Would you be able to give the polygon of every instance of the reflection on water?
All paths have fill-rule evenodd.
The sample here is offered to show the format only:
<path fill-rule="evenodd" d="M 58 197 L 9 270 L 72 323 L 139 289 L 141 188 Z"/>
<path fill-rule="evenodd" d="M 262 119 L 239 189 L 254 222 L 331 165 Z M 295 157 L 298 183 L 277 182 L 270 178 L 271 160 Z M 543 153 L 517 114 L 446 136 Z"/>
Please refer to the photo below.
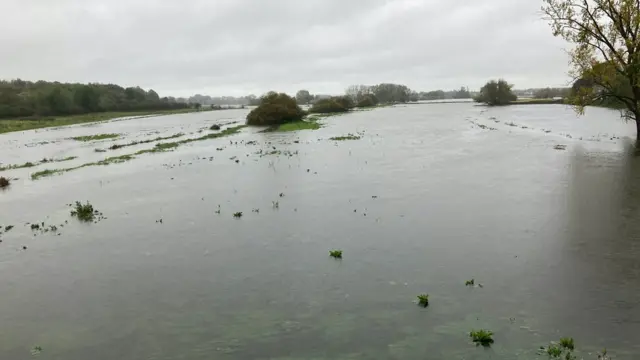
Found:
<path fill-rule="evenodd" d="M 8 192 L 0 193 L 0 223 L 17 225 L 0 243 L 0 359 L 28 359 L 32 346 L 42 346 L 41 359 L 535 359 L 538 347 L 562 336 L 573 336 L 585 359 L 595 358 L 594 351 L 606 347 L 620 359 L 640 357 L 637 333 L 640 323 L 640 255 L 638 215 L 640 163 L 625 147 L 624 137 L 633 134 L 633 127 L 618 121 L 616 113 L 596 110 L 579 119 L 563 106 L 521 106 L 487 110 L 468 104 L 433 104 L 385 108 L 330 118 L 321 130 L 287 133 L 257 133 L 250 129 L 234 137 L 190 144 L 172 152 L 145 156 L 128 163 L 83 169 L 34 182 L 28 180 L 30 168 L 11 173 L 20 178 Z M 126 134 L 122 142 L 183 132 L 192 134 L 213 124 L 241 120 L 245 113 L 218 112 L 115 122 L 74 130 L 73 136 L 110 132 Z M 92 152 L 96 144 L 70 143 L 64 130 L 1 135 L 0 150 L 16 164 L 51 153 L 78 155 L 80 164 L 105 156 Z M 88 199 L 109 218 L 97 224 L 79 225 L 69 218 L 66 203 Z M 468 340 L 468 331 L 481 328 L 493 330 L 496 342 L 490 349 L 477 348 Z M 33 235 L 26 222 L 58 223 L 71 220 L 59 236 Z M 332 142 L 327 138 L 364 131 L 361 141 Z M 423 310 L 414 303 L 417 293 L 430 293 L 430 306 Z M 255 153 L 275 148 L 297 154 L 260 156 Z M 343 261 L 330 259 L 329 249 L 344 249 Z M 463 285 L 471 277 L 485 287 L 472 289 Z M 31 147 L 22 145 L 51 140 L 49 144 Z M 566 152 L 553 149 L 557 144 L 568 145 Z M 241 220 L 232 218 L 236 211 L 245 213 Z"/>

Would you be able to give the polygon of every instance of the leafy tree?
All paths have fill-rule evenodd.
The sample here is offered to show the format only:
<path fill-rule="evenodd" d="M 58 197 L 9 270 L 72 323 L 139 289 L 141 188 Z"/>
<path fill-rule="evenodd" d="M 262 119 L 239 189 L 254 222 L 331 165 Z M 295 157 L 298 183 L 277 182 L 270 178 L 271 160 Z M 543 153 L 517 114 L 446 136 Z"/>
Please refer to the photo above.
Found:
<path fill-rule="evenodd" d="M 305 113 L 298 105 L 295 98 L 289 96 L 283 93 L 269 92 L 261 98 L 259 106 L 251 111 L 247 116 L 247 124 L 259 126 L 277 125 L 289 122 L 299 121 L 304 117 Z"/>
<path fill-rule="evenodd" d="M 506 105 L 513 101 L 517 100 L 517 96 L 512 91 L 512 85 L 508 84 L 505 80 L 500 79 L 499 81 L 492 80 L 482 87 L 478 96 L 474 100 L 477 102 L 481 102 L 491 106 L 495 106 Z"/>
<path fill-rule="evenodd" d="M 456 91 L 453 92 L 452 97 L 454 99 L 470 99 L 471 97 L 469 90 L 465 87 L 461 87 L 460 90 Z"/>
<path fill-rule="evenodd" d="M 313 96 L 311 95 L 309 91 L 305 90 L 301 90 L 297 92 L 296 96 L 296 100 L 298 103 L 299 104 L 308 104 L 312 99 L 313 101 Z"/>
<path fill-rule="evenodd" d="M 371 107 L 376 106 L 379 102 L 375 95 L 371 94 L 367 94 L 363 96 L 362 96 L 358 102 L 356 107 L 362 107 L 360 108 L 367 107 Z"/>
<path fill-rule="evenodd" d="M 335 113 L 346 112 L 355 106 L 350 96 L 341 96 L 339 97 L 332 97 L 318 100 L 314 104 L 309 110 L 310 113 Z"/>
<path fill-rule="evenodd" d="M 615 103 L 623 107 L 621 114 L 623 118 L 635 121 L 637 129 L 637 145 L 640 145 L 640 2 L 636 0 L 545 0 L 542 9 L 550 23 L 554 35 L 563 38 L 575 46 L 570 52 L 571 66 L 570 74 L 581 82 L 579 86 L 574 86 L 574 90 L 568 100 L 581 115 L 586 106 Z"/>
<path fill-rule="evenodd" d="M 50 82 L 42 81 L 33 82 L 17 79 L 10 81 L 0 81 L 0 118 L 35 118 L 46 116 L 77 114 L 106 111 L 129 111 L 175 109 L 185 108 L 189 105 L 164 98 L 160 99 L 153 90 L 145 91 L 138 87 L 125 89 L 117 85 L 109 84 L 85 84 Z"/>

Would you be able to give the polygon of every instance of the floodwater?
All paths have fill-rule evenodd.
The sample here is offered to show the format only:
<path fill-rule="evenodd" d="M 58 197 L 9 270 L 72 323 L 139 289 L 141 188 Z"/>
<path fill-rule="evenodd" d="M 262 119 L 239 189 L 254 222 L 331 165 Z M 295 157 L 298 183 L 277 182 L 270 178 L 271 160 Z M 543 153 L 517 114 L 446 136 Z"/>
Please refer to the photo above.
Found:
<path fill-rule="evenodd" d="M 576 117 L 572 110 L 560 105 L 517 106 L 489 109 L 471 104 L 419 104 L 376 109 L 323 119 L 322 130 L 264 134 L 248 128 L 236 135 L 182 145 L 174 151 L 141 155 L 125 163 L 85 168 L 33 181 L 28 174 L 48 168 L 64 168 L 153 147 L 152 143 L 97 154 L 95 148 L 183 132 L 189 138 L 212 125 L 244 120 L 246 109 L 156 117 L 0 135 L 0 162 L 17 164 L 49 157 L 79 156 L 75 160 L 4 172 L 15 179 L 8 190 L 0 192 L 0 224 L 16 226 L 0 236 L 0 359 L 121 360 L 144 359 L 536 359 L 538 348 L 567 335 L 573 338 L 584 359 L 597 359 L 596 352 L 605 347 L 617 359 L 640 358 L 640 159 L 628 155 L 635 126 L 622 122 L 615 111 L 589 108 L 585 117 Z M 107 219 L 83 225 L 69 215 L 69 202 L 89 200 Z M 475 347 L 467 332 L 483 328 L 493 331 L 495 342 L 491 348 Z M 83 143 L 68 137 L 119 132 L 123 139 Z M 56 232 L 32 231 L 27 222 L 58 225 Z M 431 306 L 422 309 L 414 302 L 418 294 L 429 293 Z M 361 140 L 335 142 L 329 137 L 360 133 Z M 343 260 L 332 260 L 327 253 L 334 248 L 344 250 Z M 473 278 L 484 287 L 465 287 L 465 281 Z"/>

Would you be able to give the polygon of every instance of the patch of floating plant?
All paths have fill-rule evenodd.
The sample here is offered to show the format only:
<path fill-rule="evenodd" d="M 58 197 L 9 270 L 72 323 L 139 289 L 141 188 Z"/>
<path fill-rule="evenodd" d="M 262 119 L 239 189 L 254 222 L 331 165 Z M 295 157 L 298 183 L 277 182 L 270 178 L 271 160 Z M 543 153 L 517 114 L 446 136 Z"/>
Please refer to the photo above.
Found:
<path fill-rule="evenodd" d="M 491 127 L 475 122 L 476 121 L 471 121 L 469 122 L 476 126 L 482 129 L 486 130 L 490 130 L 494 131 L 499 129 Z"/>
<path fill-rule="evenodd" d="M 142 150 L 132 154 L 127 154 L 119 156 L 110 157 L 100 161 L 83 164 L 75 167 L 62 169 L 48 169 L 31 174 L 32 181 L 45 177 L 59 174 L 91 166 L 103 166 L 125 162 L 136 158 L 136 156 L 148 153 L 158 153 L 172 150 L 184 144 L 218 138 L 235 134 L 239 132 L 243 128 L 247 125 L 239 125 L 234 127 L 226 129 L 218 133 L 214 133 L 196 138 L 191 138 L 169 143 L 158 143 L 154 148 Z"/>
<path fill-rule="evenodd" d="M 40 346 L 34 346 L 31 350 L 31 354 L 34 356 L 39 355 L 43 350 L 44 349 Z"/>
<path fill-rule="evenodd" d="M 552 342 L 547 346 L 541 346 L 539 350 L 539 354 L 544 355 L 548 355 L 552 359 L 563 359 L 574 360 L 578 358 L 574 354 L 575 346 L 573 338 L 565 337 L 556 342 Z M 600 355 L 599 353 L 598 359 L 606 359 L 606 348 Z"/>
<path fill-rule="evenodd" d="M 243 214 L 242 212 L 237 212 L 233 214 L 233 217 L 236 218 L 240 218 L 244 215 Z"/>
<path fill-rule="evenodd" d="M 472 287 L 476 287 L 483 288 L 483 284 L 479 283 L 476 284 L 475 279 L 470 279 L 472 280 L 468 280 L 465 282 L 465 286 Z"/>
<path fill-rule="evenodd" d="M 334 141 L 342 141 L 357 140 L 361 139 L 361 136 L 356 135 L 352 134 L 348 134 L 346 135 L 333 137 L 329 138 L 329 140 Z"/>
<path fill-rule="evenodd" d="M 480 330 L 472 330 L 469 334 L 472 340 L 476 345 L 477 346 L 481 345 L 485 347 L 487 347 L 491 346 L 494 342 L 493 336 L 493 332 L 492 332 L 488 330 L 482 329 Z"/>
<path fill-rule="evenodd" d="M 554 148 L 556 150 L 566 150 L 567 145 L 557 144 L 559 145 L 555 145 Z"/>
<path fill-rule="evenodd" d="M 75 204 L 69 204 L 69 206 L 74 208 L 70 211 L 70 215 L 74 217 L 83 222 L 92 222 L 96 223 L 101 220 L 106 219 L 103 214 L 99 211 L 94 209 L 93 205 L 88 202 L 88 201 L 84 204 L 76 200 Z"/>
<path fill-rule="evenodd" d="M 335 259 L 342 259 L 343 255 L 343 251 L 341 250 L 331 250 L 329 253 L 330 257 L 331 257 Z"/>
<path fill-rule="evenodd" d="M 140 140 L 134 141 L 124 144 L 115 144 L 109 147 L 108 150 L 115 150 L 127 147 L 150 143 L 160 141 L 168 140 L 173 139 L 184 136 L 184 133 L 177 133 L 172 135 L 163 137 L 157 137 L 152 139 L 144 140 Z M 105 151 L 108 149 L 96 149 L 97 152 Z"/>
<path fill-rule="evenodd" d="M 58 159 L 50 158 L 43 158 L 42 160 L 33 162 L 28 162 L 21 164 L 16 164 L 10 165 L 0 166 L 0 171 L 3 171 L 17 169 L 28 168 L 37 166 L 43 164 L 68 161 L 73 160 L 77 158 L 76 156 L 70 156 L 63 158 Z"/>
<path fill-rule="evenodd" d="M 418 305 L 425 308 L 429 306 L 429 295 L 427 294 L 421 294 L 417 296 L 418 301 Z"/>
<path fill-rule="evenodd" d="M 86 142 L 102 140 L 119 138 L 121 136 L 120 134 L 110 133 L 106 133 L 104 134 L 99 134 L 86 136 L 82 136 L 72 137 L 71 139 L 78 141 Z"/>
<path fill-rule="evenodd" d="M 4 189 L 9 187 L 11 183 L 9 178 L 4 177 L 0 177 L 0 189 Z"/>

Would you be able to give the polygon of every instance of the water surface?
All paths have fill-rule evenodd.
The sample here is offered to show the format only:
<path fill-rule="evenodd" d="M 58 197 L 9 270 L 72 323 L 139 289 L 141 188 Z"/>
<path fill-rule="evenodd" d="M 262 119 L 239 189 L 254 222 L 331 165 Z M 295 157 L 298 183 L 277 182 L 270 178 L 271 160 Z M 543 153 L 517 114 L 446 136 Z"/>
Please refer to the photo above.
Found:
<path fill-rule="evenodd" d="M 47 157 L 79 156 L 76 160 L 2 173 L 19 179 L 0 195 L 0 224 L 16 227 L 0 237 L 0 359 L 28 359 L 34 346 L 42 346 L 41 359 L 535 359 L 537 348 L 563 336 L 573 336 L 586 359 L 596 359 L 595 351 L 606 347 L 621 360 L 640 357 L 637 333 L 640 328 L 640 213 L 640 160 L 627 155 L 634 126 L 620 121 L 616 112 L 590 108 L 585 117 L 576 117 L 572 110 L 559 105 L 519 106 L 489 109 L 468 104 L 433 104 L 390 107 L 326 118 L 322 130 L 264 134 L 250 128 L 234 136 L 184 145 L 172 152 L 144 155 L 123 164 L 86 168 L 32 182 L 30 173 L 47 168 L 68 167 L 153 147 L 152 143 L 99 154 L 94 148 L 183 132 L 187 138 L 201 136 L 210 125 L 242 121 L 247 110 L 175 115 L 0 135 L 0 163 L 21 163 Z M 88 200 L 108 218 L 96 224 L 81 224 L 69 216 L 68 202 Z M 477 348 L 468 340 L 468 331 L 481 328 L 493 330 L 496 343 L 489 349 Z M 122 139 L 80 144 L 69 137 L 120 132 Z M 70 222 L 55 233 L 32 232 L 26 222 L 62 223 Z M 429 293 L 431 305 L 423 310 L 413 302 L 419 293 Z M 328 138 L 359 132 L 361 140 L 336 142 Z M 327 251 L 338 248 L 345 252 L 342 262 L 329 258 Z M 463 286 L 470 277 L 483 284 L 482 289 Z M 243 211 L 241 220 L 231 215 Z"/>

